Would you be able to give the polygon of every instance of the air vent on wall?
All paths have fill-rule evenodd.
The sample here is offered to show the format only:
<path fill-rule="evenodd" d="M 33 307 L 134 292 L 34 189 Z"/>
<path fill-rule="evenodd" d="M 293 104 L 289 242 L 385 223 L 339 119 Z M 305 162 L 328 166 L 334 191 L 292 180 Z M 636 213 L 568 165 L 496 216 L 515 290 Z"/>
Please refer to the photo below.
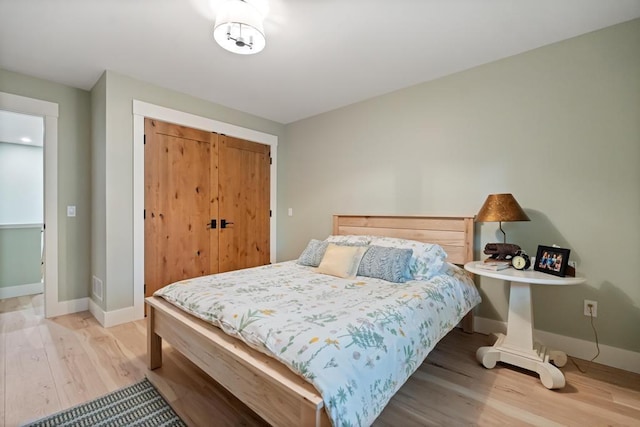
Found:
<path fill-rule="evenodd" d="M 93 275 L 92 280 L 92 294 L 97 298 L 102 301 L 103 297 L 103 284 L 102 280 Z"/>

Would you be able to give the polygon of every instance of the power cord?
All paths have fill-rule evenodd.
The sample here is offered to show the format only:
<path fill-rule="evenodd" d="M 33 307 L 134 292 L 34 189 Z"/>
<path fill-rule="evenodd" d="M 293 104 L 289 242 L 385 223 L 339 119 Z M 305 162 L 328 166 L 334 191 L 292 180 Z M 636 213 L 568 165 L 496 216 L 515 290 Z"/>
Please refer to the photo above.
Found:
<path fill-rule="evenodd" d="M 588 304 L 588 306 L 590 317 L 590 323 L 594 333 L 597 352 L 595 356 L 590 360 L 588 362 L 587 366 L 584 370 L 577 364 L 573 358 L 569 358 L 575 366 L 581 373 L 586 374 L 589 367 L 594 360 L 599 356 L 600 352 L 597 331 L 594 324 L 593 308 L 593 304 Z"/>

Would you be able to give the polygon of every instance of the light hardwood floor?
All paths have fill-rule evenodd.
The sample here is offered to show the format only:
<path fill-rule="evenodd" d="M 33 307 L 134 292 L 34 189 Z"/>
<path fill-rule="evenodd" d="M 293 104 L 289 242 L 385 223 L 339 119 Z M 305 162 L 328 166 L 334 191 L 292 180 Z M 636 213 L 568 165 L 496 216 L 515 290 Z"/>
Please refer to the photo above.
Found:
<path fill-rule="evenodd" d="M 43 320 L 43 298 L 39 296 L 0 300 L 0 426 L 14 426 L 81 403 L 138 381 L 147 375 L 187 424 L 195 426 L 263 426 L 263 421 L 178 353 L 166 345 L 163 368 L 148 372 L 145 363 L 146 340 L 144 320 L 105 329 L 87 312 Z M 563 369 L 568 384 L 560 391 L 544 389 L 537 377 L 524 371 L 500 365 L 491 370 L 484 369 L 474 360 L 475 349 L 493 342 L 493 337 L 478 334 L 468 335 L 456 329 L 438 344 L 426 361 L 393 398 L 374 425 L 381 426 L 468 425 L 581 425 L 640 425 L 640 375 L 595 364 L 589 365 L 587 374 L 582 374 L 569 362 Z M 586 362 L 578 360 L 582 367 Z"/>

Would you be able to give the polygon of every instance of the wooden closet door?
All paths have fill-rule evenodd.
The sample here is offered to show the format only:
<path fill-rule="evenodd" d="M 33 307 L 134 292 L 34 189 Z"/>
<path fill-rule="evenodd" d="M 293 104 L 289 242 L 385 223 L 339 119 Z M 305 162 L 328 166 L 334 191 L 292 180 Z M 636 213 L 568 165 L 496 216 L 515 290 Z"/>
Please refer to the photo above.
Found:
<path fill-rule="evenodd" d="M 270 147 L 265 145 L 227 136 L 219 135 L 218 165 L 219 187 L 219 216 L 220 220 L 219 243 L 219 271 L 222 272 L 269 264 L 270 256 Z M 224 227 L 223 221 L 231 224 Z"/>
<path fill-rule="evenodd" d="M 145 283 L 146 287 L 145 296 L 149 296 L 165 285 L 180 280 L 218 272 L 218 243 L 216 230 L 208 229 L 211 219 L 216 219 L 217 209 L 216 189 L 218 185 L 215 171 L 217 134 L 145 118 Z"/>

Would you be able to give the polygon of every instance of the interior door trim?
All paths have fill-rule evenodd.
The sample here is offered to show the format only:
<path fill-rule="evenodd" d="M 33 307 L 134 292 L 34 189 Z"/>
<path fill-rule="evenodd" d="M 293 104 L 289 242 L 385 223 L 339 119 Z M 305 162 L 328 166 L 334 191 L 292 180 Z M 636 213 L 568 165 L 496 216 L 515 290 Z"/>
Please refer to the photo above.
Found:
<path fill-rule="evenodd" d="M 78 306 L 82 309 L 88 309 L 88 300 L 59 301 L 58 274 L 59 264 L 58 249 L 58 125 L 59 107 L 57 103 L 42 100 L 8 93 L 0 92 L 0 109 L 20 113 L 43 117 L 44 121 L 44 141 L 43 145 L 44 161 L 44 222 L 46 226 L 44 232 L 45 246 L 44 250 L 45 266 L 44 274 L 45 292 L 45 302 L 44 311 L 47 318 L 74 312 L 74 307 Z"/>
<path fill-rule="evenodd" d="M 276 214 L 277 188 L 277 154 L 278 136 L 196 115 L 133 99 L 133 106 L 133 272 L 133 288 L 134 311 L 141 319 L 144 315 L 144 221 L 143 217 L 144 201 L 144 118 L 151 118 L 193 128 L 219 133 L 271 146 L 271 154 L 272 162 L 270 170 L 270 207 L 272 214 L 270 221 L 270 262 L 275 263 L 276 245 L 276 231 L 277 218 Z"/>

